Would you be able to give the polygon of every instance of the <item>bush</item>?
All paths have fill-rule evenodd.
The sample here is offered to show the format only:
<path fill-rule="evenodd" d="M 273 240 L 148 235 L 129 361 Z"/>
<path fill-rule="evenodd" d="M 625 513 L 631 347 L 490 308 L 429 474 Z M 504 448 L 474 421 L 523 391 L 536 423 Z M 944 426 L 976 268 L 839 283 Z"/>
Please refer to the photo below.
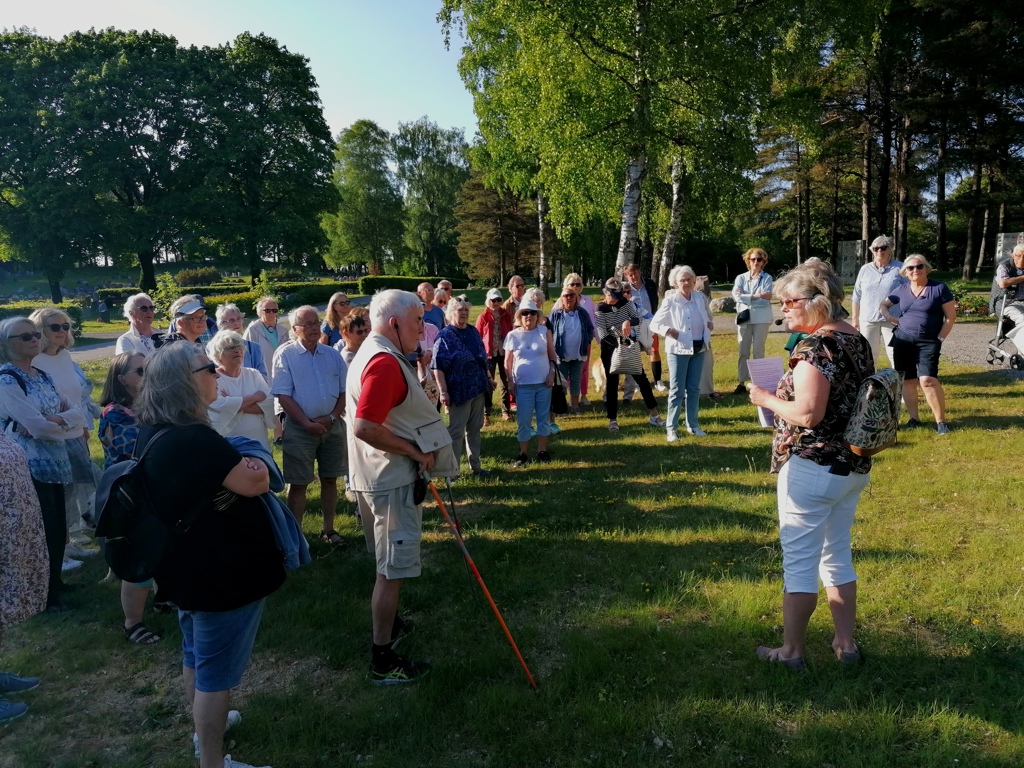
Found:
<path fill-rule="evenodd" d="M 264 270 L 265 278 L 275 283 L 294 282 L 298 282 L 308 278 L 308 274 L 302 270 L 297 268 L 288 268 L 281 267 L 273 269 Z"/>
<path fill-rule="evenodd" d="M 204 297 L 204 304 L 208 316 L 213 317 L 215 314 L 217 306 L 221 304 L 232 303 L 236 305 L 246 316 L 252 318 L 255 314 L 255 309 L 254 305 L 259 297 L 254 295 L 250 292 L 234 293 L 220 294 Z"/>
<path fill-rule="evenodd" d="M 221 281 L 221 276 L 219 270 L 214 267 L 201 267 L 194 269 L 184 269 L 178 272 L 175 276 L 175 282 L 182 287 L 187 287 L 201 285 L 210 285 Z"/>
<path fill-rule="evenodd" d="M 452 282 L 454 290 L 462 290 L 469 287 L 470 281 L 466 278 L 418 277 L 392 276 L 367 276 L 359 279 L 359 294 L 371 296 L 380 290 L 397 289 L 415 292 L 421 283 L 428 282 L 436 286 L 441 279 L 448 279 Z"/>
<path fill-rule="evenodd" d="M 5 319 L 10 317 L 27 316 L 37 309 L 54 306 L 52 302 L 42 301 L 21 301 L 0 304 L 0 319 Z M 82 304 L 78 301 L 65 301 L 55 306 L 68 314 L 72 321 L 74 334 L 77 339 L 81 334 L 81 325 L 84 319 Z"/>

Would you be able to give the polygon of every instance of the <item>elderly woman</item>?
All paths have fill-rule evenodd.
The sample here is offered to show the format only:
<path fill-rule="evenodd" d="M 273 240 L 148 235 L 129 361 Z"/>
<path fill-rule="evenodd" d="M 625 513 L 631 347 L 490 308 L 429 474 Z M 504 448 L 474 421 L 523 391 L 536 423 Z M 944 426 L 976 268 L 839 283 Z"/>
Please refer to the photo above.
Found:
<path fill-rule="evenodd" d="M 274 427 L 274 402 L 270 387 L 262 375 L 255 369 L 244 366 L 245 341 L 236 331 L 225 330 L 217 333 L 208 345 L 209 357 L 217 364 L 219 376 L 218 397 L 210 406 L 210 422 L 214 429 L 223 436 L 242 436 L 257 440 L 267 451 L 271 450 L 267 432 Z"/>
<path fill-rule="evenodd" d="M 507 421 L 511 419 L 509 386 L 503 362 L 504 355 L 503 346 L 505 338 L 513 326 L 512 313 L 505 309 L 500 290 L 492 287 L 486 294 L 486 306 L 477 319 L 475 326 L 482 339 L 488 360 L 488 375 L 493 380 L 497 370 L 502 386 L 502 419 Z M 489 426 L 490 421 L 489 417 L 493 401 L 493 393 L 487 393 L 484 417 L 484 427 Z"/>
<path fill-rule="evenodd" d="M 47 597 L 46 585 L 48 568 L 46 543 L 39 503 L 33 485 L 26 454 L 10 436 L 0 430 L 0 564 L 0 640 L 7 629 L 45 609 Z M 20 676 L 0 670 L 0 693 L 19 693 L 34 689 L 41 681 L 37 678 Z M 28 708 L 27 704 L 0 699 L 0 726 L 25 714 Z"/>
<path fill-rule="evenodd" d="M 463 443 L 466 447 L 468 460 L 473 474 L 485 478 L 490 474 L 480 466 L 481 433 L 487 396 L 494 389 L 494 381 L 488 371 L 487 356 L 481 336 L 475 327 L 468 324 L 470 304 L 462 298 L 453 298 L 448 302 L 446 310 L 446 326 L 440 331 L 434 344 L 431 366 L 439 391 L 440 401 L 448 409 L 449 421 L 448 430 L 457 465 L 461 460 Z"/>
<path fill-rule="evenodd" d="M 243 336 L 246 340 L 257 343 L 261 348 L 265 363 L 272 361 L 276 349 L 281 345 L 289 341 L 288 327 L 278 321 L 280 313 L 278 300 L 271 296 L 264 296 L 257 301 L 256 308 L 258 319 L 252 322 L 247 326 Z M 272 365 L 267 365 L 269 375 L 268 380 L 273 384 L 273 370 Z"/>
<path fill-rule="evenodd" d="M 363 307 L 356 307 L 347 315 L 340 320 L 339 329 L 343 338 L 332 346 L 340 353 L 345 363 L 349 365 L 370 331 L 369 316 L 368 310 Z"/>
<path fill-rule="evenodd" d="M 856 615 L 857 577 L 852 564 L 851 529 L 860 494 L 869 481 L 871 459 L 852 453 L 843 438 L 862 381 L 875 370 L 868 341 L 845 319 L 843 282 L 826 263 L 800 265 L 780 279 L 778 287 L 785 321 L 791 331 L 809 334 L 794 347 L 787 371 L 774 394 L 751 385 L 750 402 L 771 409 L 776 415 L 771 471 L 778 474 L 778 508 L 783 559 L 783 645 L 776 648 L 758 647 L 758 657 L 794 669 L 802 669 L 807 626 L 817 603 L 819 577 L 825 588 L 835 629 L 832 647 L 838 661 L 849 665 L 862 660 L 853 636 Z"/>
<path fill-rule="evenodd" d="M 224 733 L 228 720 L 230 690 L 238 685 L 248 664 L 266 598 L 285 582 L 285 567 L 268 517 L 257 496 L 269 490 L 268 468 L 258 459 L 244 457 L 209 425 L 208 407 L 218 398 L 219 380 L 216 365 L 189 344 L 175 344 L 160 349 L 147 359 L 146 374 L 134 407 L 140 424 L 139 451 L 156 439 L 140 469 L 158 515 L 172 529 L 186 516 L 192 521 L 177 538 L 175 552 L 153 573 L 163 596 L 177 607 L 183 639 L 183 677 L 186 694 L 192 706 L 202 768 L 238 765 L 223 756 Z"/>
<path fill-rule="evenodd" d="M 65 586 L 60 579 L 67 534 L 64 486 L 72 482 L 73 475 L 66 440 L 82 434 L 86 421 L 77 403 L 73 403 L 59 393 L 49 375 L 33 366 L 33 360 L 40 354 L 42 334 L 27 317 L 15 317 L 0 321 L 0 429 L 11 435 L 27 455 L 33 483 L 40 504 L 49 560 L 49 570 L 47 608 L 54 610 L 64 610 L 60 595 Z"/>
<path fill-rule="evenodd" d="M 330 298 L 327 308 L 325 318 L 321 326 L 321 332 L 320 343 L 332 347 L 341 341 L 341 321 L 349 312 L 351 308 L 351 303 L 348 296 L 343 292 L 336 292 Z"/>
<path fill-rule="evenodd" d="M 238 334 L 243 334 L 243 323 L 245 315 L 236 304 L 231 303 L 219 304 L 215 312 L 217 326 L 220 331 L 232 331 Z M 265 380 L 269 380 L 267 365 L 260 345 L 255 342 L 243 339 L 244 350 L 243 367 L 258 370 Z"/>
<path fill-rule="evenodd" d="M 148 294 L 139 293 L 131 296 L 126 301 L 123 308 L 123 313 L 130 323 L 130 329 L 118 338 L 115 347 L 115 354 L 130 352 L 148 355 L 154 351 L 161 335 L 154 330 L 153 325 L 156 308 L 152 299 Z"/>
<path fill-rule="evenodd" d="M 738 373 L 739 383 L 735 390 L 735 394 L 743 394 L 746 390 L 745 383 L 749 378 L 747 367 L 747 359 L 763 359 L 766 339 L 773 319 L 771 304 L 773 288 L 773 279 L 764 269 L 768 260 L 767 252 L 759 248 L 750 248 L 741 256 L 749 270 L 737 276 L 732 291 L 737 307 L 737 315 L 748 310 L 750 319 L 743 324 L 737 323 L 737 334 L 739 346 Z"/>
<path fill-rule="evenodd" d="M 591 342 L 594 338 L 595 328 L 589 315 L 579 304 L 580 295 L 573 287 L 565 286 L 559 301 L 550 314 L 548 324 L 552 333 L 559 371 L 568 384 L 572 412 L 576 414 L 580 413 L 581 383 L 586 364 L 589 359 Z"/>
<path fill-rule="evenodd" d="M 893 247 L 890 239 L 884 235 L 876 238 L 871 244 L 872 261 L 862 266 L 858 273 L 852 295 L 851 324 L 867 338 L 872 350 L 876 364 L 881 364 L 881 350 L 890 346 L 893 333 L 892 325 L 880 313 L 880 303 L 908 280 L 901 275 L 902 263 L 893 259 Z"/>
<path fill-rule="evenodd" d="M 583 292 L 584 283 L 580 273 L 569 273 L 563 280 L 563 295 L 566 288 L 572 289 L 578 296 L 578 304 L 581 309 L 585 310 L 590 317 L 595 339 L 600 340 L 597 335 L 596 306 L 593 300 Z M 590 405 L 587 395 L 589 391 L 590 369 L 591 363 L 589 355 L 585 361 L 581 377 L 581 397 L 580 404 L 585 407 Z"/>
<path fill-rule="evenodd" d="M 99 422 L 98 435 L 104 452 L 105 468 L 132 457 L 140 428 L 132 406 L 143 381 L 145 356 L 135 353 L 121 353 L 112 360 L 107 373 L 101 397 L 102 411 Z M 148 629 L 143 620 L 146 601 L 153 584 L 151 580 L 140 583 L 122 581 L 120 597 L 124 620 L 123 629 L 126 641 L 138 645 L 149 645 L 160 641 L 160 636 Z"/>
<path fill-rule="evenodd" d="M 620 432 L 617 420 L 619 374 L 610 372 L 612 356 L 617 346 L 636 343 L 636 329 L 639 325 L 640 319 L 636 306 L 626 298 L 622 282 L 616 278 L 610 278 L 605 283 L 603 300 L 597 306 L 596 313 L 598 334 L 601 340 L 601 359 L 607 378 L 606 412 L 609 421 L 608 428 L 611 433 Z M 634 379 L 649 412 L 649 422 L 652 426 L 665 427 L 667 423 L 660 417 L 651 384 L 642 370 Z"/>
<path fill-rule="evenodd" d="M 92 541 L 83 533 L 87 526 L 82 519 L 91 517 L 97 480 L 97 471 L 91 459 L 88 441 L 94 406 L 91 399 L 92 386 L 82 370 L 73 360 L 69 351 L 74 346 L 71 319 L 64 311 L 53 307 L 37 309 L 28 317 L 42 334 L 42 352 L 32 362 L 33 366 L 49 375 L 59 393 L 77 407 L 86 420 L 84 427 L 78 432 L 65 434 L 66 445 L 72 468 L 72 482 L 65 487 L 65 506 L 68 528 L 73 534 L 73 540 L 66 545 L 64 568 L 68 570 L 79 567 L 79 562 L 73 559 L 99 554 L 98 548 L 86 546 Z"/>
<path fill-rule="evenodd" d="M 906 427 L 920 427 L 918 389 L 919 382 L 935 420 L 938 435 L 949 434 L 950 428 L 946 421 L 944 390 L 938 378 L 938 367 L 942 343 L 952 330 L 957 318 L 955 300 L 946 284 L 927 278 L 933 268 L 921 254 L 911 254 L 905 261 L 901 272 L 910 281 L 897 288 L 881 302 L 879 312 L 894 327 L 892 343 L 893 355 L 893 367 L 904 375 L 903 396 L 909 417 Z M 891 310 L 898 305 L 899 314 Z"/>
<path fill-rule="evenodd" d="M 667 292 L 651 322 L 651 331 L 665 337 L 670 381 L 668 407 L 667 442 L 675 442 L 678 438 L 678 428 L 681 405 L 685 402 L 686 431 L 697 437 L 707 436 L 698 423 L 698 413 L 702 370 L 713 325 L 708 299 L 704 293 L 695 290 L 696 275 L 690 266 L 676 266 L 670 271 L 669 282 L 677 291 Z"/>
<path fill-rule="evenodd" d="M 543 462 L 552 460 L 546 446 L 550 432 L 548 419 L 557 360 L 551 335 L 546 328 L 539 326 L 540 309 L 532 299 L 523 298 L 516 313 L 516 327 L 506 336 L 504 347 L 506 351 L 505 366 L 511 393 L 517 403 L 517 418 L 519 454 L 513 465 L 521 468 L 527 466 L 530 460 L 527 452 L 532 434 L 532 419 L 536 416 L 536 431 L 538 447 L 537 460 Z"/>
<path fill-rule="evenodd" d="M 447 306 L 451 297 L 450 296 L 449 292 L 442 290 L 436 290 L 433 299 L 433 306 L 439 309 L 442 313 L 447 314 Z"/>
<path fill-rule="evenodd" d="M 207 331 L 207 319 L 205 307 L 201 299 L 190 295 L 181 297 L 173 302 L 169 311 L 173 324 L 173 331 L 165 336 L 158 345 L 159 347 L 179 341 L 186 341 L 196 346 L 197 350 L 202 351 L 203 347 L 208 340 L 203 338 Z"/>

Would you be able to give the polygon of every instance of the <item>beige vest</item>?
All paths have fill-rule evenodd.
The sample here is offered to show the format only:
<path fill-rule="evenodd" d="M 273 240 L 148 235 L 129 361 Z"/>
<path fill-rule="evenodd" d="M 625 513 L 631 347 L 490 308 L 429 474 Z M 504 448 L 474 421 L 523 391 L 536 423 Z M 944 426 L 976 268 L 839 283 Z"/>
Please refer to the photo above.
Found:
<path fill-rule="evenodd" d="M 442 419 L 427 397 L 412 367 L 390 340 L 377 333 L 370 333 L 349 366 L 346 382 L 346 420 L 348 424 L 349 476 L 350 487 L 356 491 L 367 492 L 389 490 L 414 483 L 420 465 L 408 456 L 388 453 L 373 447 L 355 437 L 354 425 L 358 404 L 362 395 L 362 376 L 370 360 L 380 354 L 391 354 L 396 358 L 405 378 L 408 389 L 407 397 L 387 414 L 383 426 L 417 446 L 421 452 L 435 454 L 435 465 L 431 475 L 454 477 L 459 474 L 451 446 L 451 439 Z M 365 396 L 372 397 L 373 393 L 368 391 Z"/>

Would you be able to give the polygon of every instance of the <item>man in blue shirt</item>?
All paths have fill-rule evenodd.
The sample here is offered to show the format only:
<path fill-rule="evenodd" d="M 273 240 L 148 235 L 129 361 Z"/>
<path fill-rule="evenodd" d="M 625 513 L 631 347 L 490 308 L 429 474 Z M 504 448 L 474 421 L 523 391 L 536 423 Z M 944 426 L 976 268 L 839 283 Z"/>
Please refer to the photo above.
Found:
<path fill-rule="evenodd" d="M 440 330 L 446 326 L 443 310 L 433 304 L 435 289 L 429 282 L 423 282 L 418 287 L 417 294 L 424 303 L 424 311 L 423 320 L 430 323 Z"/>

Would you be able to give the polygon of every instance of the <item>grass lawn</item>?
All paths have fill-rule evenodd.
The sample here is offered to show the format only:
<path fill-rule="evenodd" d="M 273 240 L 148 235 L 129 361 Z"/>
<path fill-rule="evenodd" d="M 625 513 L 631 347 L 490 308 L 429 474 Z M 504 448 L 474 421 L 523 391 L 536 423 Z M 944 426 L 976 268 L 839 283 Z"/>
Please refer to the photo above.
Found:
<path fill-rule="evenodd" d="M 532 690 L 435 507 L 425 508 L 424 576 L 405 585 L 401 606 L 418 626 L 403 648 L 435 665 L 430 675 L 412 687 L 378 688 L 367 684 L 373 568 L 353 516 L 340 516 L 337 527 L 351 543 L 344 553 L 313 543 L 314 563 L 297 572 L 269 599 L 250 668 L 232 700 L 245 718 L 227 737 L 227 751 L 247 762 L 284 768 L 323 766 L 808 766 L 1019 766 L 1024 760 L 1024 653 L 1022 481 L 1008 459 L 1020 444 L 1021 384 L 1003 372 L 950 366 L 943 369 L 953 433 L 941 439 L 930 429 L 911 430 L 877 460 L 854 527 L 855 562 L 860 577 L 859 640 L 868 658 L 863 668 L 843 669 L 830 655 L 828 609 L 821 605 L 810 626 L 806 676 L 760 664 L 753 653 L 757 644 L 777 644 L 781 635 L 781 560 L 775 516 L 775 479 L 767 473 L 770 437 L 741 396 L 702 405 L 702 426 L 710 436 L 669 445 L 636 404 L 620 415 L 622 433 L 610 436 L 601 413 L 560 419 L 563 433 L 551 441 L 554 463 L 514 471 L 507 463 L 516 451 L 513 427 L 500 421 L 485 431 L 483 450 L 491 480 L 460 479 L 453 491 L 470 550 L 540 686 Z M 106 569 L 95 558 L 68 580 L 83 585 L 69 614 L 38 616 L 6 634 L 0 668 L 44 677 L 44 686 L 24 696 L 30 714 L 0 732 L 0 767 L 193 766 L 190 718 L 180 686 L 180 641 L 174 617 L 147 616 L 148 625 L 165 636 L 157 646 L 133 647 L 122 638 L 117 587 L 98 583 Z M 714 339 L 718 389 L 734 386 L 736 341 L 723 335 Z M 304 525 L 311 536 L 321 530 L 317 497 Z M 772 333 L 768 354 L 780 354 L 785 334 Z M 87 372 L 98 381 L 105 365 L 92 363 Z"/>

